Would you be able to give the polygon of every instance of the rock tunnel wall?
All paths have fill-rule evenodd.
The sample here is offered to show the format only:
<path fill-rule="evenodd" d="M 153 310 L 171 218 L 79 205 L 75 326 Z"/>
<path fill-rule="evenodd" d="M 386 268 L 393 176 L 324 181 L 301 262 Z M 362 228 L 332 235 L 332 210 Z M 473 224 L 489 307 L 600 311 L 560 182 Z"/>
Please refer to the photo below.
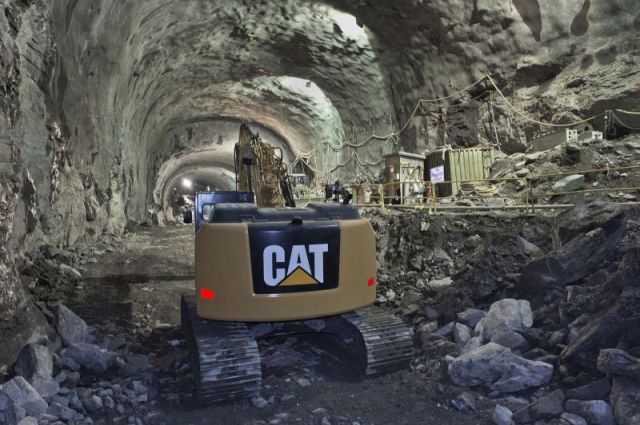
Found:
<path fill-rule="evenodd" d="M 54 55 L 51 54 L 52 41 L 46 5 L 42 2 L 2 0 L 0 4 L 3 12 L 0 19 L 0 134 L 0 320 L 10 320 L 25 302 L 25 296 L 15 262 L 25 248 L 27 232 L 42 232 L 44 221 L 48 228 L 54 230 L 53 238 L 64 238 L 65 232 L 58 227 L 68 210 L 60 207 L 58 216 L 40 211 L 39 206 L 51 204 L 50 196 L 55 173 L 54 162 L 48 152 L 50 142 L 48 124 L 53 118 L 46 93 L 47 78 Z M 58 155 L 58 165 L 66 159 L 63 152 Z"/>
<path fill-rule="evenodd" d="M 393 2 L 333 2 L 343 4 L 376 34 L 384 34 L 385 50 L 380 57 L 389 79 L 397 123 L 401 123 L 408 119 L 418 98 L 431 99 L 455 93 L 490 73 L 518 109 L 546 122 L 572 122 L 611 107 L 638 109 L 640 105 L 637 95 L 640 77 L 637 71 L 640 49 L 640 17 L 636 0 L 569 0 L 549 2 L 533 0 L 492 1 L 404 0 Z M 482 109 L 480 102 L 466 102 L 468 108 L 444 108 L 442 103 L 424 104 L 423 112 L 416 115 L 402 138 L 402 146 L 409 151 L 431 149 L 444 140 L 438 134 L 438 118 L 446 122 L 451 134 L 444 142 L 463 145 L 496 140 L 484 131 L 489 112 Z M 500 124 L 499 139 L 507 150 L 522 150 L 524 131 L 533 125 L 517 116 L 502 102 L 496 102 L 496 121 Z M 484 84 L 473 89 L 463 98 L 468 99 L 491 87 Z M 462 98 L 458 96 L 448 101 L 455 104 Z"/>
<path fill-rule="evenodd" d="M 25 250 L 35 250 L 40 244 L 73 245 L 78 239 L 122 232 L 128 222 L 145 221 L 148 206 L 162 197 L 154 196 L 161 169 L 179 171 L 172 159 L 184 158 L 194 146 L 174 140 L 173 136 L 196 122 L 234 122 L 245 117 L 290 148 L 292 156 L 311 151 L 324 139 L 334 144 L 398 130 L 409 117 L 417 99 L 450 95 L 490 72 L 517 106 L 544 119 L 572 118 L 616 102 L 631 109 L 637 101 L 640 21 L 635 0 L 565 0 L 561 2 L 478 0 L 446 0 L 354 1 L 350 0 L 257 2 L 249 1 L 126 2 L 75 0 L 0 0 L 0 52 L 0 166 L 1 240 L 6 242 L 0 254 L 0 309 L 10 317 L 22 297 L 15 262 Z M 437 145 L 437 127 L 426 115 L 417 114 L 400 138 L 403 150 L 420 151 Z M 327 145 L 318 151 L 325 170 L 346 162 L 348 166 L 335 168 L 335 175 L 363 175 L 363 167 L 347 162 L 354 149 L 336 150 Z M 378 139 L 357 150 L 365 162 L 378 163 L 369 170 L 375 176 L 382 153 L 395 147 Z M 460 127 L 460 139 L 475 143 L 483 138 L 466 119 L 450 119 Z M 515 128 L 510 138 L 519 141 L 524 125 L 503 111 L 498 119 Z M 206 140 L 219 143 L 214 134 L 222 134 L 226 147 L 229 131 L 213 126 Z M 220 169 L 229 164 L 227 154 L 210 158 Z M 580 74 L 586 80 L 574 89 L 567 89 L 567 83 Z M 471 109 L 480 119 L 485 112 Z"/>

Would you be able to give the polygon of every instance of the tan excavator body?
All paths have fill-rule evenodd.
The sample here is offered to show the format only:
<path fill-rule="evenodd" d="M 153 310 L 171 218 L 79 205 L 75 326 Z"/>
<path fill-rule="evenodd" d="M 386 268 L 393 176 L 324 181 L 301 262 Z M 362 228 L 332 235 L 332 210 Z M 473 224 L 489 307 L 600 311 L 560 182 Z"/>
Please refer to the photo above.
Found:
<path fill-rule="evenodd" d="M 203 224 L 196 236 L 195 258 L 197 313 L 203 319 L 226 321 L 267 322 L 311 319 L 339 314 L 359 309 L 373 303 L 376 295 L 375 282 L 376 267 L 375 238 L 370 222 L 366 219 L 340 220 L 338 272 L 337 287 L 324 290 L 323 283 L 299 268 L 291 272 L 291 265 L 287 270 L 287 262 L 290 258 L 274 258 L 282 261 L 276 264 L 270 264 L 266 266 L 271 272 L 279 265 L 287 276 L 275 288 L 288 285 L 291 292 L 281 293 L 255 293 L 253 267 L 265 267 L 264 261 L 270 261 L 271 255 L 257 256 L 252 263 L 249 227 L 252 223 L 222 223 Z M 309 260 L 310 268 L 321 265 L 311 254 Z M 325 252 L 324 257 L 332 256 L 332 252 Z M 333 267 L 325 261 L 324 266 Z M 265 282 L 256 282 L 259 286 Z M 316 275 L 319 270 L 312 270 Z"/>

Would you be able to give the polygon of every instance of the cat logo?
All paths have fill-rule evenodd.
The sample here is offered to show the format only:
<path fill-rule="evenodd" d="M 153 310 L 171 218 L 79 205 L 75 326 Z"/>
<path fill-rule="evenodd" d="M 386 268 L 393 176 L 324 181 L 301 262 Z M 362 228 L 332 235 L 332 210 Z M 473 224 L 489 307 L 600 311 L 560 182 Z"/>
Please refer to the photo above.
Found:
<path fill-rule="evenodd" d="M 264 283 L 270 287 L 276 287 L 310 285 L 316 285 L 324 283 L 325 276 L 324 269 L 325 263 L 324 259 L 325 255 L 329 250 L 329 244 L 297 245 L 292 246 L 287 259 L 287 253 L 284 248 L 278 245 L 270 245 L 265 248 L 263 252 L 263 271 Z"/>

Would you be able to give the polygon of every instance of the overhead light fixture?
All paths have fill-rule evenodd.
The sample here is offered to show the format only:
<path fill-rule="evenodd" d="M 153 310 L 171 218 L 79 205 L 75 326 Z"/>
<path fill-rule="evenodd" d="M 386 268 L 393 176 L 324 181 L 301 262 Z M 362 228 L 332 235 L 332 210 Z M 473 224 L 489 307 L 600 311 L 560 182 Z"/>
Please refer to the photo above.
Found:
<path fill-rule="evenodd" d="M 191 189 L 192 189 L 193 185 L 193 183 L 190 179 L 186 178 L 183 178 L 182 180 L 182 184 L 184 188 Z"/>

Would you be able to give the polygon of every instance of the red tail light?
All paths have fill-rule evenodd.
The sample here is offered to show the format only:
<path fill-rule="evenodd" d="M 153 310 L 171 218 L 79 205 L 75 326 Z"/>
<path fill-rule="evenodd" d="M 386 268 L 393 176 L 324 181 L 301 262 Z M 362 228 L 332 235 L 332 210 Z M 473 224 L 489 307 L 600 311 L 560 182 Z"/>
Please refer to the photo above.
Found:
<path fill-rule="evenodd" d="M 204 299 L 210 300 L 214 300 L 215 298 L 215 292 L 209 289 L 201 289 L 201 297 Z"/>
<path fill-rule="evenodd" d="M 373 277 L 368 280 L 368 286 L 370 287 L 375 285 L 376 283 L 376 277 Z"/>

